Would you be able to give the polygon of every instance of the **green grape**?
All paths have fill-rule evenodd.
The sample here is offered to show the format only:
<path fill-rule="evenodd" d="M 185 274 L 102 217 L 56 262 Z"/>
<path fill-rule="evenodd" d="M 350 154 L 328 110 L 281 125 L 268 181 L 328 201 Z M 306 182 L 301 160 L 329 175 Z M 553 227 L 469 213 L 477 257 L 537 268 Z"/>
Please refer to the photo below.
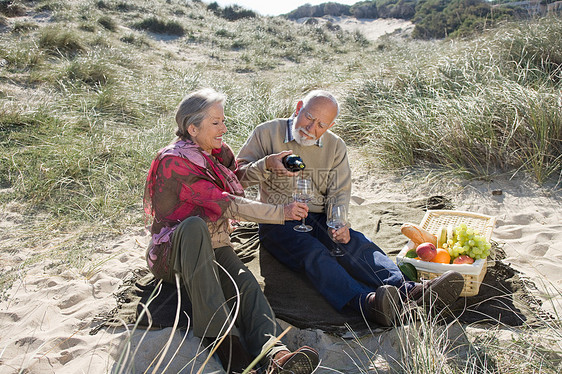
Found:
<path fill-rule="evenodd" d="M 481 234 L 479 230 L 468 227 L 464 222 L 455 227 L 455 236 L 456 240 L 453 245 L 448 248 L 449 254 L 453 257 L 457 257 L 462 254 L 465 254 L 475 259 L 484 259 L 490 254 L 491 244 L 486 240 L 485 236 Z"/>

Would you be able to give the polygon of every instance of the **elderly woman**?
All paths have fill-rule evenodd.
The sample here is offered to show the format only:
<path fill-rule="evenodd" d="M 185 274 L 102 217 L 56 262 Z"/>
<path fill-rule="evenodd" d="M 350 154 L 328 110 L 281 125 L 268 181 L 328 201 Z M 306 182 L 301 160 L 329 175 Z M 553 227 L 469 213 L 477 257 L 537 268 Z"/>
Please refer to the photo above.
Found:
<path fill-rule="evenodd" d="M 147 253 L 148 265 L 155 277 L 174 283 L 177 274 L 187 291 L 193 306 L 192 326 L 195 335 L 215 344 L 226 335 L 216 351 L 226 372 L 242 372 L 261 353 L 265 353 L 269 373 L 312 373 L 319 363 L 317 352 L 308 346 L 291 353 L 276 337 L 281 333 L 272 310 L 253 275 L 235 254 L 230 241 L 231 220 L 246 220 L 264 223 L 282 223 L 286 220 L 295 220 L 307 215 L 307 204 L 294 202 L 286 205 L 269 205 L 244 198 L 244 191 L 234 172 L 237 166 L 232 150 L 223 141 L 222 137 L 226 132 L 224 109 L 225 96 L 211 89 L 204 89 L 192 93 L 185 97 L 177 109 L 176 118 L 178 139 L 159 151 L 149 170 L 144 197 L 145 212 L 153 217 L 151 228 L 152 237 Z"/>

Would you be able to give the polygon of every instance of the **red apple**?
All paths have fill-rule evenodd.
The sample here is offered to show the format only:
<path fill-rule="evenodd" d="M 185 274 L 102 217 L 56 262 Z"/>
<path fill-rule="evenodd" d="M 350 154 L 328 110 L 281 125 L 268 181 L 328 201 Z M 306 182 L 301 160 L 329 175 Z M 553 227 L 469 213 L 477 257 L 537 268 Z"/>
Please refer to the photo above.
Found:
<path fill-rule="evenodd" d="M 436 248 L 434 244 L 429 242 L 424 242 L 426 243 L 422 243 L 416 248 L 416 252 L 419 258 L 424 261 L 430 261 L 434 258 L 437 253 L 437 252 Z"/>
<path fill-rule="evenodd" d="M 470 264 L 474 263 L 474 259 L 467 255 L 461 255 L 459 256 L 453 260 L 453 264 Z"/>

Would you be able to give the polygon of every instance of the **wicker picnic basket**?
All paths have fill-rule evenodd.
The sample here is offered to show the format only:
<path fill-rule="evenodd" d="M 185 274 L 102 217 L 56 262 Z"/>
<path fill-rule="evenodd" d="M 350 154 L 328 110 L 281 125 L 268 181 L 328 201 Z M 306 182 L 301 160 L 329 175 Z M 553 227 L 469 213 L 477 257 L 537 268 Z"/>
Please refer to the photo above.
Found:
<path fill-rule="evenodd" d="M 428 262 L 406 257 L 405 255 L 408 250 L 413 248 L 414 244 L 410 241 L 401 251 L 396 258 L 397 263 L 405 262 L 410 263 L 416 267 L 419 279 L 431 279 L 440 275 L 449 270 L 454 270 L 459 272 L 464 278 L 464 286 L 460 296 L 474 296 L 478 294 L 481 283 L 486 273 L 487 267 L 487 259 L 481 259 L 477 260 L 472 264 L 447 264 Z M 496 217 L 461 211 L 438 210 L 428 210 L 421 222 L 420 226 L 435 235 L 437 234 L 440 227 L 451 224 L 454 226 L 464 223 L 469 227 L 479 231 L 483 235 L 490 241 L 496 220 Z"/>

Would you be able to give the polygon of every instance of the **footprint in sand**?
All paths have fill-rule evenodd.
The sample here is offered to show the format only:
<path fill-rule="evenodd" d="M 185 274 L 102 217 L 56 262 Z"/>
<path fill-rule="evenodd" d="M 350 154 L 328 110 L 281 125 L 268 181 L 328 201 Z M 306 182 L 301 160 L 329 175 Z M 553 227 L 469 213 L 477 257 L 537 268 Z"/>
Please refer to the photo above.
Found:
<path fill-rule="evenodd" d="M 61 343 L 57 343 L 57 348 L 63 350 L 63 351 L 77 347 L 84 347 L 86 342 L 82 339 L 74 338 L 70 338 L 67 336 L 62 336 L 58 337 L 53 340 Z"/>
<path fill-rule="evenodd" d="M 62 365 L 64 365 L 74 359 L 74 355 L 73 355 L 67 351 L 62 351 L 61 350 L 60 355 L 57 359 Z"/>
<path fill-rule="evenodd" d="M 42 345 L 44 341 L 35 337 L 23 337 L 25 338 L 18 339 L 15 343 L 16 346 L 21 347 L 38 347 Z"/>
<path fill-rule="evenodd" d="M 531 238 L 535 242 L 544 242 L 542 243 L 549 242 L 555 242 L 555 238 L 560 235 L 559 232 L 556 232 L 552 230 L 548 230 L 542 229 L 542 231 L 540 231 Z"/>
<path fill-rule="evenodd" d="M 528 247 L 528 251 L 529 255 L 540 257 L 544 257 L 548 251 L 550 245 L 542 243 L 537 243 L 529 246 Z"/>
<path fill-rule="evenodd" d="M 522 214 L 514 215 L 512 219 L 513 223 L 519 225 L 527 225 L 535 223 L 540 219 L 541 215 L 540 214 L 528 213 L 524 213 L 526 214 Z"/>
<path fill-rule="evenodd" d="M 16 322 L 20 320 L 21 319 L 16 313 L 6 312 L 0 312 L 0 324 L 4 326 L 11 322 Z"/>
<path fill-rule="evenodd" d="M 498 239 L 520 239 L 522 236 L 522 231 L 521 227 L 517 226 L 498 226 L 496 230 L 495 229 L 494 234 L 493 236 Z"/>
<path fill-rule="evenodd" d="M 72 293 L 69 292 L 68 294 L 64 295 L 57 305 L 61 310 L 66 310 L 76 306 L 78 304 L 90 296 L 91 294 L 90 288 L 91 286 L 85 283 L 79 282 L 73 282 L 73 284 L 68 287 L 68 290 L 72 290 Z"/>
<path fill-rule="evenodd" d="M 76 347 L 85 347 L 85 341 L 81 339 L 70 338 L 66 337 L 60 337 L 55 341 L 62 342 L 57 348 L 61 349 L 60 356 L 55 358 L 63 365 L 69 362 L 74 359 L 80 357 L 84 353 L 84 349 L 77 349 Z"/>
<path fill-rule="evenodd" d="M 117 279 L 113 278 L 107 278 L 105 279 L 101 279 L 97 281 L 93 284 L 94 297 L 103 297 L 114 292 L 118 284 L 119 283 Z"/>
<path fill-rule="evenodd" d="M 86 298 L 89 295 L 86 295 L 78 293 L 76 294 L 72 294 L 66 297 L 59 303 L 56 305 L 61 309 L 67 309 L 73 306 L 74 306 Z"/>

